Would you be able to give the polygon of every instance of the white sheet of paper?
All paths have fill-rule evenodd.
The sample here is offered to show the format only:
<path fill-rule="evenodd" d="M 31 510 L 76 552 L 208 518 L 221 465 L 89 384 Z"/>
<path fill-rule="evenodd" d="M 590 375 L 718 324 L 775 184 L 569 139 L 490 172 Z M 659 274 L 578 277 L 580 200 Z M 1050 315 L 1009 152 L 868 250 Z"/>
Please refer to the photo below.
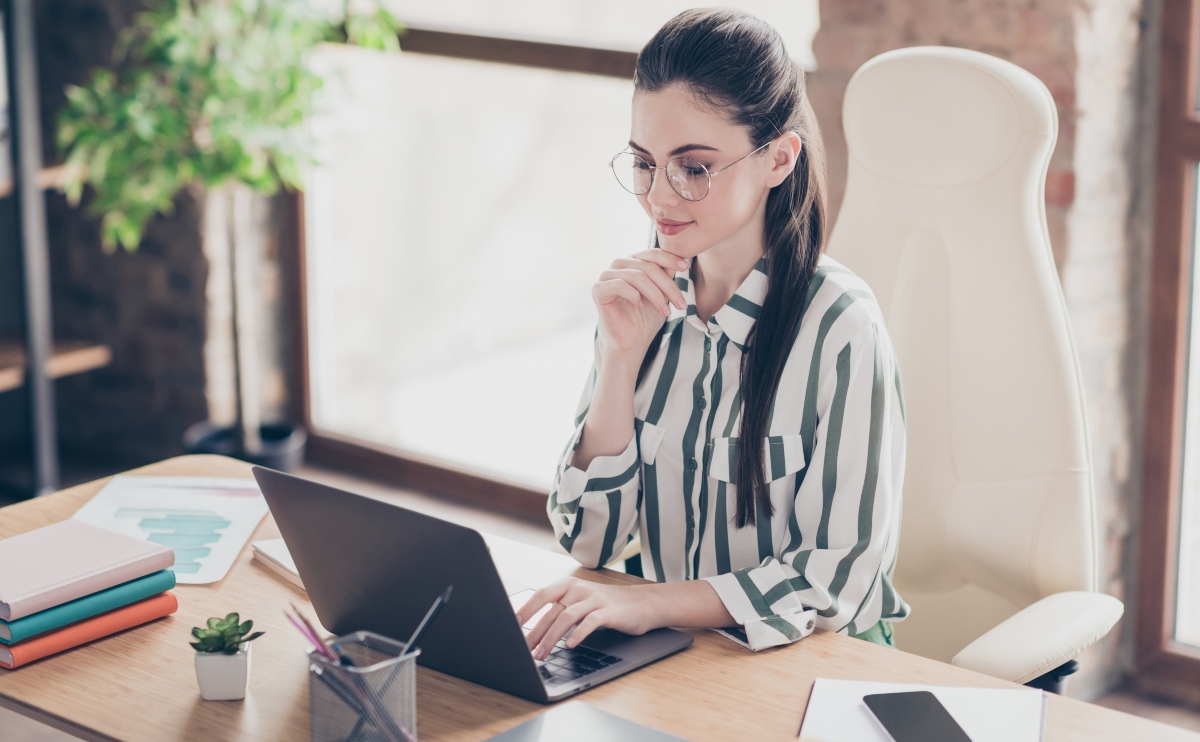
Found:
<path fill-rule="evenodd" d="M 214 477 L 160 477 L 123 475 L 116 477 L 80 509 L 73 517 L 108 529 L 172 547 L 176 553 L 175 571 L 177 584 L 207 584 L 223 579 L 269 508 L 254 479 Z"/>
<path fill-rule="evenodd" d="M 932 692 L 974 742 L 1039 742 L 1043 739 L 1044 721 L 1044 698 L 1041 691 L 1034 689 L 1000 689 L 939 686 L 825 679 L 819 677 L 814 684 L 800 733 L 800 739 L 824 742 L 891 742 L 862 700 L 865 695 L 926 690 Z"/>

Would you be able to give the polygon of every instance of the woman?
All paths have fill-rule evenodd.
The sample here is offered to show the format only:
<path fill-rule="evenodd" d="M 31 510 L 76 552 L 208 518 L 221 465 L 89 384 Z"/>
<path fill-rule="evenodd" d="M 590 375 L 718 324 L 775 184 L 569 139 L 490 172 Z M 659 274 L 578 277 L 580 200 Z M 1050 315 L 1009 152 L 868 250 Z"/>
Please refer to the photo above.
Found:
<path fill-rule="evenodd" d="M 571 648 L 599 626 L 636 634 L 660 627 L 736 627 L 725 632 L 755 650 L 799 640 L 816 626 L 891 646 L 891 624 L 909 613 L 891 582 L 897 547 L 905 448 L 904 415 L 899 373 L 880 310 L 865 282 L 822 253 L 824 233 L 824 157 L 818 127 L 804 91 L 804 77 L 774 30 L 756 18 L 732 10 L 692 10 L 673 18 L 646 44 L 637 61 L 630 147 L 611 162 L 619 180 L 656 224 L 655 248 L 615 261 L 592 288 L 599 316 L 594 365 L 549 501 L 549 517 L 565 549 L 587 567 L 604 566 L 639 534 L 645 575 L 660 584 L 613 587 L 570 578 L 540 590 L 517 612 L 523 624 L 548 606 L 528 636 L 535 657 L 542 660 L 566 634 Z"/>

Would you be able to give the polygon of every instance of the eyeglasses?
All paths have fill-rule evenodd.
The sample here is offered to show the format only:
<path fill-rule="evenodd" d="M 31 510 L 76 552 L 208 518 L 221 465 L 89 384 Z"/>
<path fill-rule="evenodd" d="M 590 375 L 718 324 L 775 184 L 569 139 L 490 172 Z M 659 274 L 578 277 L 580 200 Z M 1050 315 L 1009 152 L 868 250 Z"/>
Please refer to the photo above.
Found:
<path fill-rule="evenodd" d="M 709 194 L 711 179 L 772 143 L 768 142 L 717 171 L 710 171 L 701 163 L 689 157 L 672 158 L 665 166 L 653 166 L 635 152 L 623 151 L 615 155 L 609 164 L 619 184 L 627 191 L 638 196 L 648 193 L 652 188 L 655 172 L 665 169 L 670 187 L 682 198 L 689 201 L 700 201 Z"/>

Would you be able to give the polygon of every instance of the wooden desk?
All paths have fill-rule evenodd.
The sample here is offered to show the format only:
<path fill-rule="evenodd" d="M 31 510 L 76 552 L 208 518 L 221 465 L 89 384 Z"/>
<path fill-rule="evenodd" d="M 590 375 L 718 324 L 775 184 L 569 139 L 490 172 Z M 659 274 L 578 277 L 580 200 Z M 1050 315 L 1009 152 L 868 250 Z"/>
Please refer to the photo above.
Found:
<path fill-rule="evenodd" d="M 253 561 L 247 547 L 224 580 L 212 586 L 178 586 L 179 611 L 174 615 L 12 671 L 0 670 L 0 705 L 90 740 L 303 740 L 308 738 L 308 684 L 304 640 L 285 620 L 283 610 L 289 600 L 307 606 L 307 596 Z M 620 716 L 694 740 L 795 740 L 814 677 L 1014 688 L 1010 683 L 891 649 L 820 631 L 793 645 L 753 654 L 710 632 L 698 631 L 692 648 L 575 697 Z M 544 707 L 420 667 L 418 686 L 418 734 L 422 740 L 480 740 L 542 712 Z M 189 640 L 190 627 L 235 610 L 268 633 L 255 642 L 248 698 L 240 702 L 203 702 L 198 695 Z M 1051 696 L 1048 708 L 1047 740 L 1196 740 L 1200 737 L 1179 729 L 1071 699 Z M 492 551 L 501 573 L 528 584 L 539 584 L 568 574 L 613 583 L 638 581 L 624 574 L 583 570 L 570 558 L 510 542 L 496 541 Z M 106 483 L 101 480 L 0 509 L 0 539 L 67 518 Z M 168 460 L 133 472 L 150 475 L 250 476 L 248 464 L 218 456 L 191 456 Z M 268 516 L 253 538 L 278 537 L 278 529 Z"/>

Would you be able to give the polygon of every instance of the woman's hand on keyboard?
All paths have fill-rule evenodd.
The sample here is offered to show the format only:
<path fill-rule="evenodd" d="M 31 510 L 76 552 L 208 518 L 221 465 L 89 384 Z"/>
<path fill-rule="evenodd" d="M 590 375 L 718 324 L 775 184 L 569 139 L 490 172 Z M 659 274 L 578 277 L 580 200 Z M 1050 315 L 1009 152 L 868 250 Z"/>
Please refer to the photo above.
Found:
<path fill-rule="evenodd" d="M 522 625 L 546 605 L 552 606 L 534 626 L 526 637 L 535 659 L 542 660 L 552 651 L 560 639 L 570 632 L 565 644 L 569 647 L 575 647 L 595 629 L 604 627 L 635 635 L 658 627 L 649 613 L 645 593 L 637 586 L 613 586 L 572 578 L 567 578 L 538 590 L 518 611 L 517 616 Z"/>
<path fill-rule="evenodd" d="M 611 628 L 627 634 L 639 635 L 663 626 L 698 628 L 712 628 L 736 625 L 735 621 L 712 586 L 704 580 L 619 586 L 596 583 L 572 577 L 557 582 L 536 591 L 516 614 L 523 626 L 546 605 L 551 606 L 527 635 L 527 641 L 536 659 L 543 660 L 569 632 L 565 645 L 574 648 L 598 627 Z"/>

